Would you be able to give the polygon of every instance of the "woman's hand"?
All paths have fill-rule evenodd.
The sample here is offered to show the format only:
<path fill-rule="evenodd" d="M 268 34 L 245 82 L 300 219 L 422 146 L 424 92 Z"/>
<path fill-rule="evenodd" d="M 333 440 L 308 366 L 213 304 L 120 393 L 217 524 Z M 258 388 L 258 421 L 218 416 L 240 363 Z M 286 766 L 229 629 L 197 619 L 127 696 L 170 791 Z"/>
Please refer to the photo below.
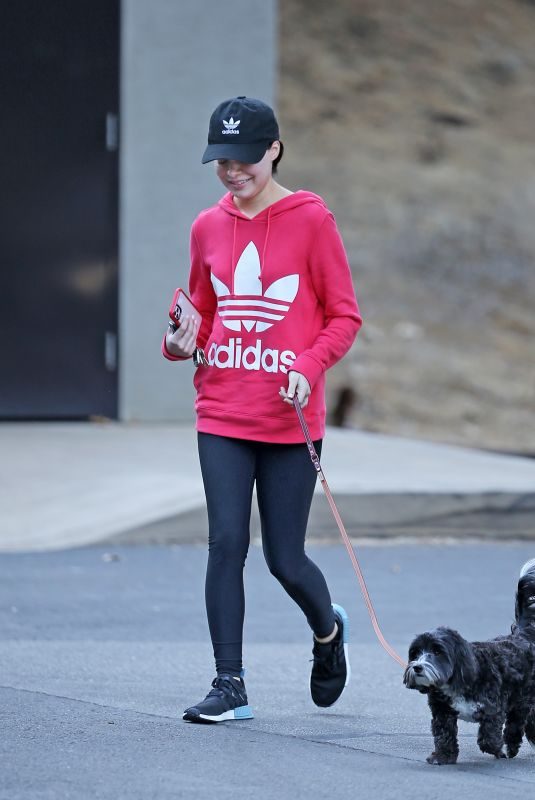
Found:
<path fill-rule="evenodd" d="M 286 391 L 283 387 L 280 388 L 279 395 L 286 403 L 293 405 L 293 398 L 296 393 L 300 405 L 303 409 L 308 403 L 308 399 L 311 392 L 311 388 L 309 383 L 305 376 L 296 371 L 290 370 L 288 377 L 288 387 Z"/>
<path fill-rule="evenodd" d="M 171 355 L 183 358 L 188 358 L 192 356 L 196 346 L 196 342 L 199 326 L 193 317 L 186 316 L 174 333 L 169 329 L 166 335 L 166 348 Z"/>

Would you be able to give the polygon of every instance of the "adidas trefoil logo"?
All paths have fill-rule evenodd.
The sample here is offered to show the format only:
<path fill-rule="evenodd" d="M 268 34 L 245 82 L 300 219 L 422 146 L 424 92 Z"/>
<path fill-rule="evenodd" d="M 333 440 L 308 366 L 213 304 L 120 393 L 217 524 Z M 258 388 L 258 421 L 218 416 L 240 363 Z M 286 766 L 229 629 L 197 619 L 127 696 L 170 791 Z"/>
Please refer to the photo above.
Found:
<path fill-rule="evenodd" d="M 255 244 L 251 241 L 245 248 L 237 263 L 234 274 L 234 294 L 231 294 L 227 286 L 211 273 L 211 280 L 218 299 L 218 312 L 225 327 L 236 332 L 244 329 L 249 332 L 253 330 L 258 333 L 265 331 L 284 318 L 297 294 L 299 286 L 299 274 L 288 275 L 275 281 L 263 292 L 260 277 L 260 257 Z"/>
<path fill-rule="evenodd" d="M 230 134 L 238 134 L 241 132 L 237 129 L 240 124 L 240 120 L 234 121 L 231 116 L 229 121 L 223 120 L 223 124 L 226 128 L 221 133 L 225 135 Z"/>

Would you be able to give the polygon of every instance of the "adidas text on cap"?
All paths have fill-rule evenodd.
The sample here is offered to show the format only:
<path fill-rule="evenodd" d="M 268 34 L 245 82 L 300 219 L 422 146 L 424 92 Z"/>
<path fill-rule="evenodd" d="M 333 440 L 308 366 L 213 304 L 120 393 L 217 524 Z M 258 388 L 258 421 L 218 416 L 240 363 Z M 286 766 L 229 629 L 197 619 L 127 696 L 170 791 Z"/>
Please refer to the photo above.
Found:
<path fill-rule="evenodd" d="M 208 143 L 202 158 L 202 164 L 218 159 L 226 159 L 239 161 L 243 163 L 256 163 L 260 161 L 271 143 L 279 139 L 279 130 L 277 121 L 272 108 L 260 100 L 242 96 L 223 101 L 215 110 L 210 119 L 208 138 Z"/>

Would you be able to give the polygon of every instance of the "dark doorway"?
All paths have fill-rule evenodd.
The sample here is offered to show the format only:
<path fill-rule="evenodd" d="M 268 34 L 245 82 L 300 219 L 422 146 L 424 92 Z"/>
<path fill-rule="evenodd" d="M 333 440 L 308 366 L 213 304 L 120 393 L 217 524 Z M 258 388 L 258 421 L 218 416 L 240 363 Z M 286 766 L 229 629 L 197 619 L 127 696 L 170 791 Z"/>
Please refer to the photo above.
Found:
<path fill-rule="evenodd" d="M 1 106 L 0 140 L 0 418 L 53 419 L 117 415 L 118 216 L 119 0 L 21 0 L 3 5 L 0 33 Z"/>

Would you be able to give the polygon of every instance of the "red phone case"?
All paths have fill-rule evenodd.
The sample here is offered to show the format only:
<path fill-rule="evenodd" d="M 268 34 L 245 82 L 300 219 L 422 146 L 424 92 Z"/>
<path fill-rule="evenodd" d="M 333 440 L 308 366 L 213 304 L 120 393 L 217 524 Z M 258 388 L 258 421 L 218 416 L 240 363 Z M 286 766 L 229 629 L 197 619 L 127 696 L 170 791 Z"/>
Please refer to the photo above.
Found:
<path fill-rule="evenodd" d="M 182 317 L 191 316 L 200 324 L 202 319 L 201 315 L 188 296 L 181 288 L 176 288 L 171 305 L 169 309 L 169 317 L 175 326 L 179 327 L 181 322 Z"/>

